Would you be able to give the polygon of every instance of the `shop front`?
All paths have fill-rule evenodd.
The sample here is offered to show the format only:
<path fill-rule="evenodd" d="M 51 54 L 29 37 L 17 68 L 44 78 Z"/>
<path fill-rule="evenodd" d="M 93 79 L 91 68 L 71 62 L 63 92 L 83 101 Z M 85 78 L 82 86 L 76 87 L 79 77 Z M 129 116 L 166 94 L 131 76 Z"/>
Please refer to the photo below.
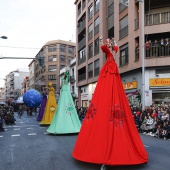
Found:
<path fill-rule="evenodd" d="M 123 83 L 123 87 L 125 91 L 126 95 L 127 98 L 130 104 L 134 105 L 138 105 L 140 102 L 138 98 L 137 99 L 137 94 L 139 94 L 139 90 L 137 88 L 138 84 L 137 81 L 131 81 L 133 82 L 129 82 Z"/>
<path fill-rule="evenodd" d="M 152 90 L 152 98 L 153 104 L 170 104 L 170 78 L 151 78 L 149 81 L 150 86 L 150 90 Z"/>

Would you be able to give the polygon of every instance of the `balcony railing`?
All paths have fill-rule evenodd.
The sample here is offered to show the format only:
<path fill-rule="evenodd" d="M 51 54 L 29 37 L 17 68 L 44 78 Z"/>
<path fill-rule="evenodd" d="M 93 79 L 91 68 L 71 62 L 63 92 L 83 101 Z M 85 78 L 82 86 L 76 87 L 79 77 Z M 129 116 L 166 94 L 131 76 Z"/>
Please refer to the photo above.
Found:
<path fill-rule="evenodd" d="M 78 33 L 79 33 L 84 29 L 86 24 L 86 22 L 85 18 L 82 22 L 78 23 Z"/>
<path fill-rule="evenodd" d="M 78 9 L 78 17 L 81 13 L 81 9 L 82 8 Z"/>
<path fill-rule="evenodd" d="M 73 83 L 71 84 L 75 83 L 75 76 L 73 75 L 71 76 L 70 77 L 70 83 Z"/>
<path fill-rule="evenodd" d="M 95 13 L 99 11 L 99 3 L 95 6 L 94 11 Z"/>
<path fill-rule="evenodd" d="M 93 15 L 93 11 L 91 11 L 90 13 L 89 11 L 88 20 L 92 19 Z"/>
<path fill-rule="evenodd" d="M 99 23 L 94 29 L 94 35 L 98 33 L 99 31 Z"/>
<path fill-rule="evenodd" d="M 85 62 L 86 60 L 86 56 L 85 55 L 80 58 L 79 56 L 78 61 L 78 65 L 79 65 Z"/>
<path fill-rule="evenodd" d="M 100 68 L 98 67 L 99 68 L 95 68 L 94 71 L 94 76 L 98 76 L 99 74 L 99 72 Z"/>
<path fill-rule="evenodd" d="M 170 23 L 170 12 L 161 12 L 163 13 L 150 14 L 146 14 L 146 21 L 145 24 L 146 22 L 146 26 L 160 24 Z"/>
<path fill-rule="evenodd" d="M 93 70 L 92 70 L 88 72 L 88 78 L 94 77 L 93 76 Z"/>
<path fill-rule="evenodd" d="M 134 20 L 135 24 L 135 29 L 136 31 L 139 27 L 139 18 L 137 18 Z"/>
<path fill-rule="evenodd" d="M 119 39 L 121 39 L 128 35 L 128 25 L 126 26 L 119 31 Z"/>
<path fill-rule="evenodd" d="M 84 9 L 86 5 L 86 0 L 82 5 L 82 11 Z"/>
<path fill-rule="evenodd" d="M 149 48 L 151 49 L 145 50 L 145 56 L 146 58 L 151 57 L 157 57 L 166 56 L 170 56 L 170 45 L 166 45 L 168 46 L 153 46 Z"/>
<path fill-rule="evenodd" d="M 88 59 L 92 58 L 93 56 L 93 51 L 90 51 L 88 54 Z"/>
<path fill-rule="evenodd" d="M 86 73 L 82 74 L 78 76 L 78 80 L 79 82 L 85 80 L 86 78 Z"/>
<path fill-rule="evenodd" d="M 88 40 L 90 40 L 93 36 L 93 31 L 92 31 L 90 32 L 89 32 L 88 36 Z"/>
<path fill-rule="evenodd" d="M 136 48 L 135 51 L 135 61 L 139 60 L 139 48 Z"/>
<path fill-rule="evenodd" d="M 96 46 L 94 49 L 94 55 L 97 55 L 99 52 L 99 46 Z"/>
<path fill-rule="evenodd" d="M 86 44 L 86 37 L 84 37 L 78 44 L 78 50 L 82 49 Z"/>

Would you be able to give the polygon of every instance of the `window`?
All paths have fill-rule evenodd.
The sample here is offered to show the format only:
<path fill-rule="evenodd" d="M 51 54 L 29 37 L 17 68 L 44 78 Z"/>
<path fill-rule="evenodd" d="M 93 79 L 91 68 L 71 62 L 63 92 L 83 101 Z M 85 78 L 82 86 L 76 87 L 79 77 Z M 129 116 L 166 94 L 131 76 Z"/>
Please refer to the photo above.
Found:
<path fill-rule="evenodd" d="M 48 62 L 58 61 L 57 60 L 57 56 L 55 55 L 53 56 L 49 56 L 48 58 Z"/>
<path fill-rule="evenodd" d="M 88 40 L 90 40 L 92 38 L 93 34 L 93 24 L 91 24 L 88 28 Z"/>
<path fill-rule="evenodd" d="M 66 65 L 60 65 L 60 70 L 62 70 L 65 66 Z"/>
<path fill-rule="evenodd" d="M 128 35 L 128 15 L 126 16 L 122 19 L 121 19 L 119 23 L 120 25 L 119 24 L 120 30 L 119 35 L 120 37 L 119 38 L 121 39 L 126 36 Z"/>
<path fill-rule="evenodd" d="M 94 49 L 94 55 L 97 55 L 99 52 L 99 39 L 98 37 L 95 41 L 95 42 L 94 46 L 95 44 Z"/>
<path fill-rule="evenodd" d="M 120 66 L 124 66 L 124 65 L 128 64 L 128 44 L 125 45 L 121 47 L 120 48 Z"/>
<path fill-rule="evenodd" d="M 89 21 L 93 16 L 93 5 L 91 4 L 88 10 L 88 15 Z"/>
<path fill-rule="evenodd" d="M 69 46 L 68 49 L 68 53 L 71 53 L 72 55 L 73 51 L 73 47 Z"/>
<path fill-rule="evenodd" d="M 56 80 L 56 75 L 48 75 L 48 80 Z"/>
<path fill-rule="evenodd" d="M 55 65 L 49 65 L 48 68 L 49 73 L 50 72 L 54 72 L 57 71 L 57 66 Z"/>
<path fill-rule="evenodd" d="M 49 46 L 48 48 L 48 52 L 53 52 L 57 50 L 57 47 L 55 46 Z"/>
<path fill-rule="evenodd" d="M 93 63 L 90 63 L 88 66 L 88 76 L 89 78 L 93 77 Z"/>
<path fill-rule="evenodd" d="M 73 58 L 72 57 L 68 57 L 68 63 L 70 63 Z"/>
<path fill-rule="evenodd" d="M 108 16 L 112 15 L 114 12 L 114 3 L 112 3 L 108 8 Z"/>
<path fill-rule="evenodd" d="M 99 9 L 99 0 L 95 0 L 94 4 L 95 2 L 95 14 Z"/>
<path fill-rule="evenodd" d="M 93 44 L 90 44 L 88 47 L 88 57 L 89 59 L 93 57 Z"/>
<path fill-rule="evenodd" d="M 61 52 L 65 52 L 65 45 L 60 45 L 60 50 Z"/>
<path fill-rule="evenodd" d="M 99 31 L 99 22 L 100 24 L 99 16 L 94 22 L 94 34 L 97 34 Z"/>
<path fill-rule="evenodd" d="M 94 76 L 100 75 L 99 74 L 99 68 L 100 70 L 99 63 L 99 59 L 95 61 L 94 62 Z"/>
<path fill-rule="evenodd" d="M 61 55 L 60 56 L 60 62 L 65 62 L 66 61 L 65 56 Z"/>
<path fill-rule="evenodd" d="M 122 3 L 119 3 L 119 12 L 121 12 L 126 8 L 128 7 Z"/>

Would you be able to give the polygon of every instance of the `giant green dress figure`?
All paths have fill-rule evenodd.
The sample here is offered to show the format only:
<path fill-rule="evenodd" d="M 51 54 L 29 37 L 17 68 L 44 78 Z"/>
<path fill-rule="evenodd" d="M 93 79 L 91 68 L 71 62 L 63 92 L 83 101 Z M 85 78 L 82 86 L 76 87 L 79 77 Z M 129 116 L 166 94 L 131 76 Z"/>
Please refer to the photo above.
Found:
<path fill-rule="evenodd" d="M 62 134 L 77 133 L 79 132 L 81 127 L 81 123 L 78 116 L 75 106 L 73 101 L 68 83 L 70 76 L 69 72 L 67 70 L 64 74 L 64 78 L 62 79 L 63 83 L 62 88 L 60 93 L 60 97 L 58 103 L 58 107 L 54 116 L 51 124 L 47 130 L 48 133 L 57 134 Z"/>

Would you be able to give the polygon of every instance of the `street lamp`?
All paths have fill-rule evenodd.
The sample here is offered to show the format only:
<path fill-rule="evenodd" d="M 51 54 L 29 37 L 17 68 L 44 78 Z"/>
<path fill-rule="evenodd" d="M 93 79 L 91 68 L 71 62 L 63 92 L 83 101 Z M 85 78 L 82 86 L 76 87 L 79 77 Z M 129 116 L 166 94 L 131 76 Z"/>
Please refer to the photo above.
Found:
<path fill-rule="evenodd" d="M 1 36 L 0 38 L 4 39 L 8 39 L 7 38 L 6 36 Z"/>

